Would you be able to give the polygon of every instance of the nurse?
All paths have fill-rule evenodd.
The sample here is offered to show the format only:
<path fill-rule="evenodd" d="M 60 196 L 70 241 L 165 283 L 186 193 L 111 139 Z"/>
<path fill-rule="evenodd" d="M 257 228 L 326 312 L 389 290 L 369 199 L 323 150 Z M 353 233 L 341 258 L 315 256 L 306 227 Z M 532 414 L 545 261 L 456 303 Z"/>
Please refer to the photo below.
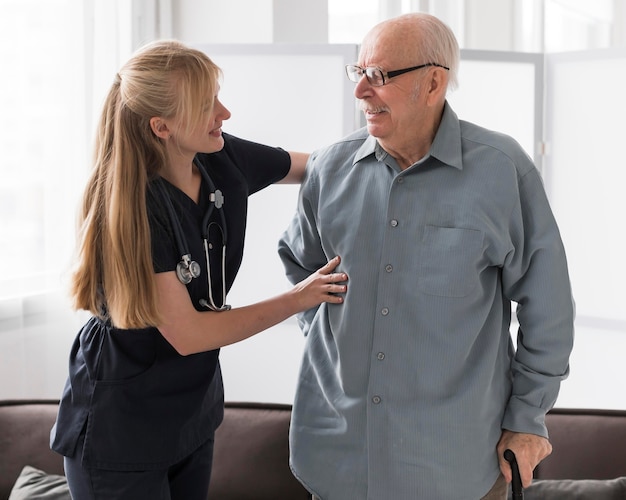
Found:
<path fill-rule="evenodd" d="M 70 353 L 69 374 L 51 437 L 51 448 L 65 457 L 65 471 L 73 498 L 82 500 L 207 499 L 215 430 L 223 418 L 223 389 L 218 356 L 219 348 L 245 339 L 321 302 L 342 304 L 348 276 L 333 272 L 339 261 L 338 256 L 285 293 L 249 306 L 230 308 L 225 301 L 242 261 L 248 196 L 276 182 L 300 182 L 308 156 L 254 143 L 222 133 L 222 124 L 231 114 L 218 99 L 220 70 L 205 54 L 174 41 L 159 41 L 140 49 L 119 71 L 108 94 L 100 120 L 95 147 L 95 165 L 82 202 L 76 264 L 70 285 L 75 307 L 93 313 L 78 334 Z"/>

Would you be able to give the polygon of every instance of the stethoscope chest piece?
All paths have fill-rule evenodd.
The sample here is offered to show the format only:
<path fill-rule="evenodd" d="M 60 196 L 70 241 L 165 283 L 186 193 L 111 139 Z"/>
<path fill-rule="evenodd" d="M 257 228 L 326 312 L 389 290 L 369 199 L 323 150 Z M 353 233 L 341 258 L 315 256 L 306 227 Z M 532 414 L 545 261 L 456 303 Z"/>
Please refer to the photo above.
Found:
<path fill-rule="evenodd" d="M 196 261 L 192 260 L 190 254 L 182 255 L 181 261 L 177 264 L 176 271 L 177 276 L 180 282 L 185 285 L 189 284 L 194 278 L 198 278 L 201 273 L 201 267 Z"/>

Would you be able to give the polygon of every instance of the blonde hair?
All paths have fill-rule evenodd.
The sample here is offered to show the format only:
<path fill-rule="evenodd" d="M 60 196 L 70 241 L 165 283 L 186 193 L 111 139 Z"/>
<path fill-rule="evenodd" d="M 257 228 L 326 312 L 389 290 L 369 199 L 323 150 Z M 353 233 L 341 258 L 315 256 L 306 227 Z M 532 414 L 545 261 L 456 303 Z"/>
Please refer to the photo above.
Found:
<path fill-rule="evenodd" d="M 79 216 L 79 230 L 77 264 L 71 276 L 71 293 L 75 309 L 83 309 L 103 318 L 108 317 L 118 328 L 142 328 L 159 324 L 159 313 L 151 250 L 151 241 L 146 202 L 147 183 L 158 174 L 166 163 L 165 145 L 152 131 L 149 120 L 153 117 L 179 118 L 191 128 L 200 122 L 217 91 L 220 70 L 205 54 L 173 40 L 154 42 L 137 51 L 117 74 L 106 98 L 97 131 L 94 152 L 94 169 L 86 187 Z"/>

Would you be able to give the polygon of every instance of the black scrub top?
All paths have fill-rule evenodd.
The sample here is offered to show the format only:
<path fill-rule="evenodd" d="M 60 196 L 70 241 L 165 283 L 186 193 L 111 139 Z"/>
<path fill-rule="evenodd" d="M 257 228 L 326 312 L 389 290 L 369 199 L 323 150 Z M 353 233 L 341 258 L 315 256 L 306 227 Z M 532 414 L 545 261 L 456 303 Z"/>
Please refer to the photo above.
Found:
<path fill-rule="evenodd" d="M 223 388 L 217 350 L 186 356 L 179 355 L 156 328 L 125 330 L 115 328 L 107 321 L 93 317 L 82 327 L 71 349 L 69 375 L 61 400 L 57 420 L 51 432 L 51 448 L 66 457 L 82 452 L 85 466 L 116 470 L 144 470 L 166 467 L 179 461 L 212 437 L 223 416 Z M 224 133 L 225 147 L 218 153 L 196 155 L 196 164 L 207 171 L 216 188 L 223 192 L 226 224 L 226 289 L 230 290 L 241 263 L 244 245 L 248 196 L 283 178 L 290 168 L 289 154 L 283 150 L 254 143 Z M 184 233 L 188 250 L 201 267 L 201 275 L 186 286 L 196 310 L 206 311 L 199 301 L 208 297 L 207 271 L 202 238 L 203 217 L 210 205 L 208 197 L 210 191 L 203 178 L 199 205 L 168 182 L 152 181 L 148 189 L 147 204 L 151 231 L 154 272 L 171 272 L 182 258 L 162 192 L 155 188 L 154 182 L 164 183 Z M 214 299 L 221 305 L 221 270 L 222 232 L 213 230 L 208 234 L 212 248 L 210 257 Z M 210 221 L 224 226 L 217 210 L 213 210 Z M 82 432 L 85 438 L 82 451 L 75 448 Z"/>

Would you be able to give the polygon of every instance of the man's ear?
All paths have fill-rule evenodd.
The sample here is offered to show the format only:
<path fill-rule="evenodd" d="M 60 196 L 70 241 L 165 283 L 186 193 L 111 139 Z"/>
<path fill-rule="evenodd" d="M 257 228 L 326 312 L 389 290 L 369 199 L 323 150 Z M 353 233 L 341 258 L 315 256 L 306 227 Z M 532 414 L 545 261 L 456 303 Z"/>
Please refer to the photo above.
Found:
<path fill-rule="evenodd" d="M 448 77 L 447 70 L 443 68 L 435 67 L 431 74 L 430 80 L 427 83 L 427 90 L 429 102 L 437 103 L 444 99 L 447 91 Z"/>
<path fill-rule="evenodd" d="M 158 137 L 162 139 L 170 139 L 171 132 L 166 122 L 160 117 L 152 117 L 149 122 L 152 130 L 154 134 Z"/>

